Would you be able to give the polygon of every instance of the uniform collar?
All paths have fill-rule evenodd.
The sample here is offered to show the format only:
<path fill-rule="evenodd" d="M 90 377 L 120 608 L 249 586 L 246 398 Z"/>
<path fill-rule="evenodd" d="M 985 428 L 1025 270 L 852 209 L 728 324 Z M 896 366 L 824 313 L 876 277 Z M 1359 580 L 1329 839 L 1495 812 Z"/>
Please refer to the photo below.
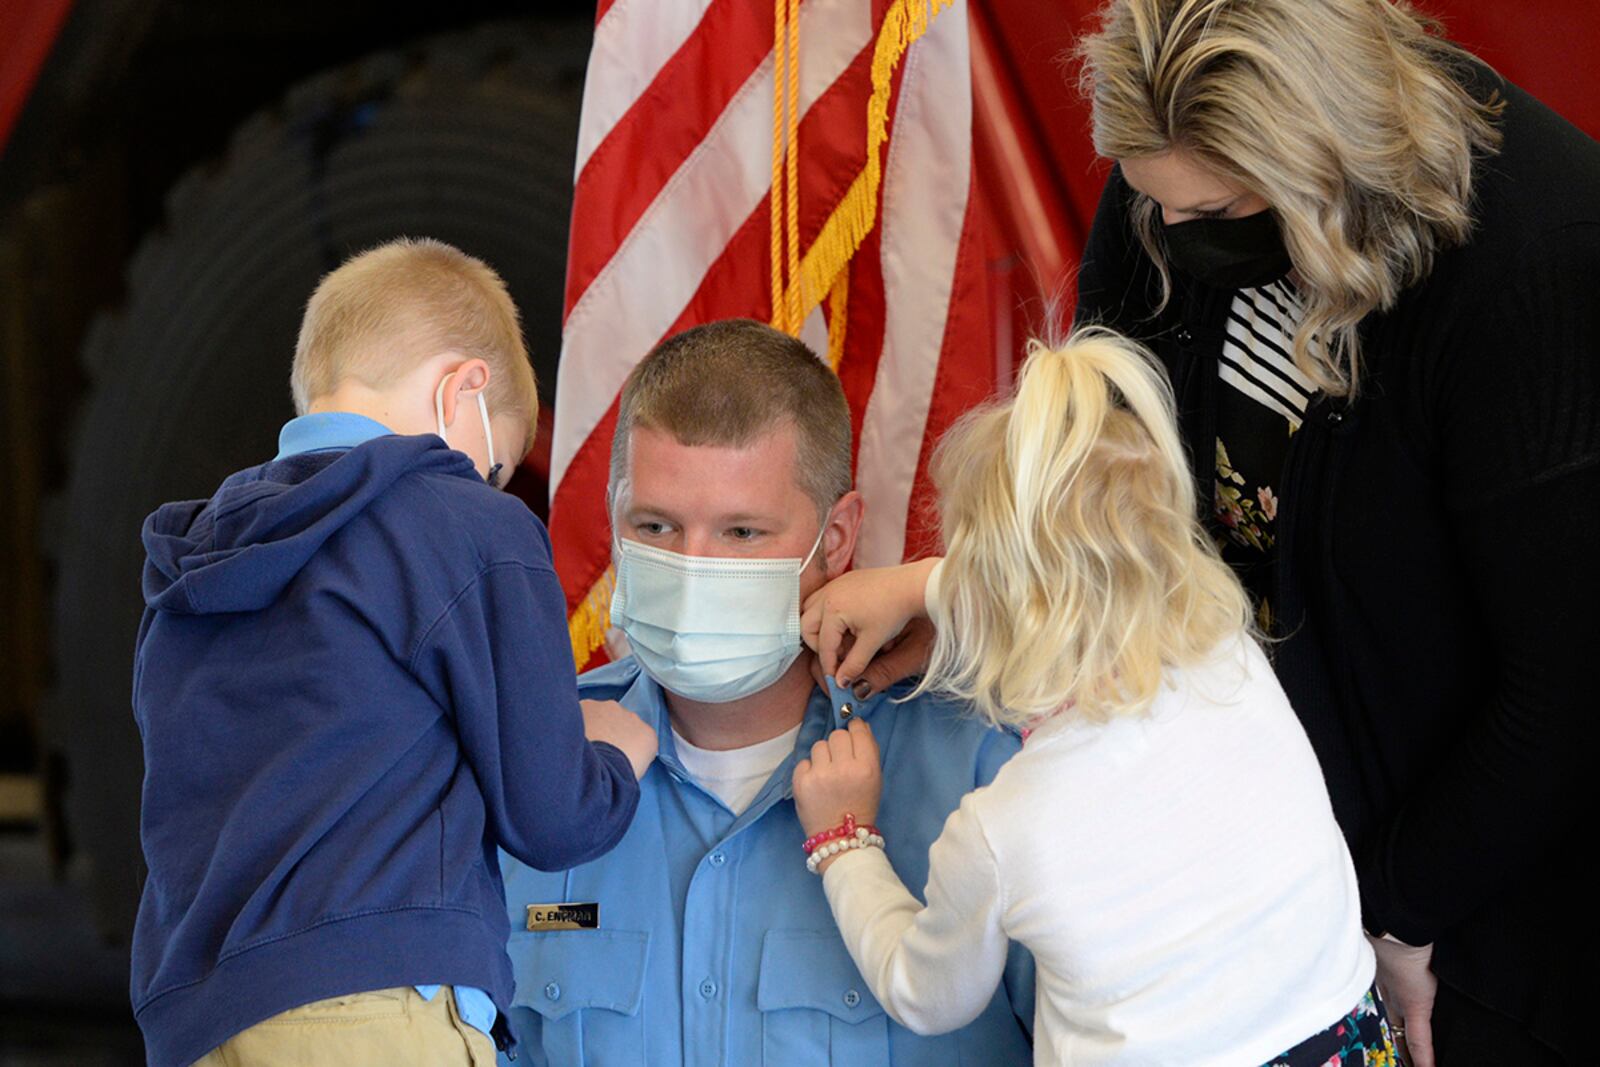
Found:
<path fill-rule="evenodd" d="M 831 730 L 843 728 L 854 718 L 870 719 L 889 698 L 889 692 L 878 692 L 864 700 L 858 699 L 847 689 L 839 688 L 830 677 L 825 687 L 813 687 L 795 746 L 795 750 L 773 777 L 782 783 L 779 796 L 768 797 L 774 790 L 772 781 L 738 822 L 741 826 L 776 800 L 791 796 L 790 778 L 794 764 L 807 755 L 815 742 L 824 738 Z M 618 701 L 656 729 L 658 736 L 657 761 L 676 782 L 693 780 L 678 758 L 665 692 L 661 685 L 639 668 L 635 677 Z"/>
<path fill-rule="evenodd" d="M 332 411 L 302 415 L 287 422 L 280 432 L 278 461 L 301 453 L 351 448 L 381 436 L 392 435 L 394 431 L 373 419 L 351 412 Z"/>

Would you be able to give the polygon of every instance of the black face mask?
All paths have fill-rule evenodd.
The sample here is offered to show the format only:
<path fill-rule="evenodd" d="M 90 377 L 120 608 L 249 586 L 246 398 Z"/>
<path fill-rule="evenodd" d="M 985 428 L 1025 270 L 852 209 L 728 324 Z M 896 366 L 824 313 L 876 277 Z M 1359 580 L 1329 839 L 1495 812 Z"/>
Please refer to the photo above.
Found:
<path fill-rule="evenodd" d="M 1164 226 L 1168 257 L 1180 270 L 1196 279 L 1219 289 L 1255 288 L 1275 282 L 1288 274 L 1293 266 L 1272 211 L 1265 210 L 1239 219 L 1202 218 Z"/>

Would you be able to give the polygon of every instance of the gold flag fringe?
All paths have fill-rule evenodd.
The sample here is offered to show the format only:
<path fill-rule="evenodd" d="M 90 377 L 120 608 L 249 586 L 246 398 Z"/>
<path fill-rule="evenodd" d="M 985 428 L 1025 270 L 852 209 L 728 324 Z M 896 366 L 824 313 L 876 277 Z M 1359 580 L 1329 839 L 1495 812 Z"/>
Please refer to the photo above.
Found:
<path fill-rule="evenodd" d="M 615 568 L 609 565 L 595 582 L 569 618 L 569 631 L 576 668 L 582 670 L 597 649 L 603 645 L 609 626 L 610 604 L 615 585 Z"/>

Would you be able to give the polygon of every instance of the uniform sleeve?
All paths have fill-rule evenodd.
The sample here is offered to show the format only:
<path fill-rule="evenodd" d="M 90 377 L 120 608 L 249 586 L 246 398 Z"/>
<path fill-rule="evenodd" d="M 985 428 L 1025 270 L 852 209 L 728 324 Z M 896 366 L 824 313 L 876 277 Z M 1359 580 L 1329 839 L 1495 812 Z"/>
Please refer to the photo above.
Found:
<path fill-rule="evenodd" d="M 830 865 L 824 877 L 824 890 L 853 961 L 888 1014 L 907 1029 L 926 1036 L 955 1030 L 975 1020 L 994 995 L 1007 963 L 1008 940 L 1001 926 L 1003 901 L 994 857 L 968 798 L 950 817 L 931 849 L 925 907 L 904 887 L 881 849 L 864 849 L 844 853 Z"/>
<path fill-rule="evenodd" d="M 1491 300 L 1456 350 L 1441 418 L 1445 488 L 1454 514 L 1459 572 L 1479 603 L 1483 649 L 1494 658 L 1493 682 L 1477 705 L 1460 709 L 1463 729 L 1362 860 L 1362 887 L 1367 921 L 1413 944 L 1430 943 L 1566 841 L 1581 839 L 1586 809 L 1585 765 L 1597 739 L 1590 665 L 1600 640 L 1600 432 L 1600 303 L 1586 290 L 1600 274 L 1600 226 L 1572 227 L 1533 244 Z"/>
<path fill-rule="evenodd" d="M 626 755 L 612 745 L 589 742 L 585 736 L 561 591 L 553 571 L 512 561 L 489 565 L 459 594 L 422 640 L 411 669 L 453 718 L 466 759 L 477 779 L 497 845 L 516 858 L 539 870 L 561 870 L 587 862 L 609 851 L 625 833 L 639 800 L 639 788 Z"/>

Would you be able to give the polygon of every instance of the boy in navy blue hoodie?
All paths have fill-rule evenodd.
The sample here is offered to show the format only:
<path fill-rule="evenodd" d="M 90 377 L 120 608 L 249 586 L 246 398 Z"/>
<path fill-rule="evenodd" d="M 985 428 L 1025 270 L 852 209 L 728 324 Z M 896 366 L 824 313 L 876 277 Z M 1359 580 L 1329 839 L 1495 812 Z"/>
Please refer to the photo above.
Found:
<path fill-rule="evenodd" d="M 529 444 L 538 400 L 515 309 L 500 279 L 482 263 L 438 241 L 397 241 L 356 257 L 325 278 L 309 302 L 290 378 L 300 416 L 284 426 L 276 459 L 228 477 L 211 500 L 164 505 L 146 521 L 145 613 L 135 656 L 134 705 L 146 756 L 141 835 L 149 868 L 133 942 L 132 996 L 151 1064 L 492 1064 L 513 986 L 496 846 L 539 869 L 560 870 L 601 856 L 623 836 L 639 799 L 638 780 L 655 754 L 656 733 L 614 703 L 582 702 L 581 715 L 563 603 L 544 528 L 517 499 L 492 490 Z"/>

